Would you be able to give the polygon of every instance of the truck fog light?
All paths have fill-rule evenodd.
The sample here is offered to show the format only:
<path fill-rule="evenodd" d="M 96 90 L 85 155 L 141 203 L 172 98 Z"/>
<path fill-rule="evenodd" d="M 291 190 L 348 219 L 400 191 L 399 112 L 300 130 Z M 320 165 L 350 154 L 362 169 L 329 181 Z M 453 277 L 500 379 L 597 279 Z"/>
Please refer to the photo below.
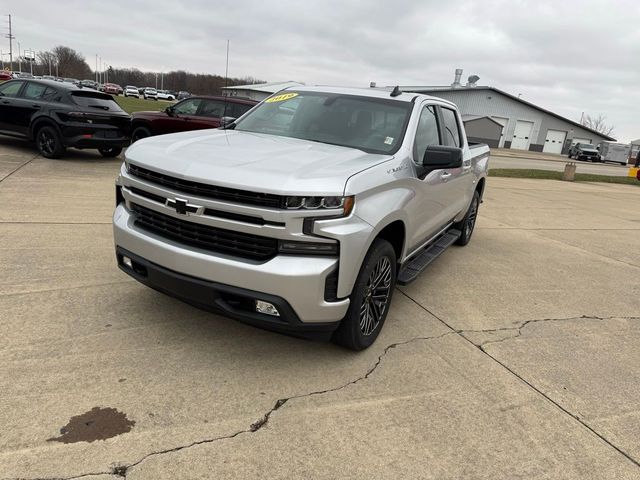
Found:
<path fill-rule="evenodd" d="M 127 267 L 131 269 L 133 269 L 133 266 L 132 261 L 129 257 L 125 256 L 123 256 L 122 259 L 122 263 Z"/>
<path fill-rule="evenodd" d="M 257 312 L 273 316 L 280 316 L 280 315 L 276 307 L 272 303 L 256 300 L 256 305 L 255 307 Z"/>

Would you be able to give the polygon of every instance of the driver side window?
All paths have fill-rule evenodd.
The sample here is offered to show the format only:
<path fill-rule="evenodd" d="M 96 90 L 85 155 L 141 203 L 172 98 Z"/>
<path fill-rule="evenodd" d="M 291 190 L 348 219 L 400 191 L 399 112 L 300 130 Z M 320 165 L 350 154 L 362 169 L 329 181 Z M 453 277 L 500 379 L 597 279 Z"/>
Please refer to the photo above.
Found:
<path fill-rule="evenodd" d="M 201 102 L 201 99 L 189 99 L 177 104 L 174 108 L 174 113 L 182 115 L 195 115 Z"/>
<path fill-rule="evenodd" d="M 431 145 L 441 145 L 438 127 L 438 123 L 435 108 L 434 106 L 426 106 L 422 111 L 418 123 L 414 146 L 414 162 L 421 164 L 427 147 Z"/>

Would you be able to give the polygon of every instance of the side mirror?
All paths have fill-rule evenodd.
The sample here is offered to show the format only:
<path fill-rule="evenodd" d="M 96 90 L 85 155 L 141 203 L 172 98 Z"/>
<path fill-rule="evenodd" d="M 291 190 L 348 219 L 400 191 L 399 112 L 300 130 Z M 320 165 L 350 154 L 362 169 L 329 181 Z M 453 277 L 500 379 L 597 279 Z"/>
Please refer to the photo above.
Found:
<path fill-rule="evenodd" d="M 229 125 L 235 121 L 237 119 L 234 117 L 228 116 L 225 116 L 221 117 L 220 123 L 222 127 L 225 127 Z"/>
<path fill-rule="evenodd" d="M 165 111 L 169 116 L 173 116 L 174 114 L 174 107 L 172 106 L 167 106 L 165 110 Z"/>
<path fill-rule="evenodd" d="M 431 170 L 437 169 L 458 168 L 462 167 L 463 151 L 461 148 L 436 145 L 432 145 L 427 147 L 424 155 L 422 161 L 424 167 Z"/>

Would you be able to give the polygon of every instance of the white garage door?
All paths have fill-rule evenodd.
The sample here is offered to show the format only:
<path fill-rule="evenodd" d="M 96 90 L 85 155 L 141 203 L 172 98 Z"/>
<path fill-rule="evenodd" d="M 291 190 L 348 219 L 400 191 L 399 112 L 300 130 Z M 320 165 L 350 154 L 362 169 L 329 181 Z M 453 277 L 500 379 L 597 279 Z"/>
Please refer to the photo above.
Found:
<path fill-rule="evenodd" d="M 543 152 L 561 154 L 565 139 L 567 133 L 564 131 L 553 130 L 549 129 L 546 136 L 545 143 L 543 147 Z"/>
<path fill-rule="evenodd" d="M 511 145 L 511 149 L 515 149 L 528 150 L 530 143 L 530 139 L 531 133 L 533 126 L 533 122 L 518 120 L 516 123 L 515 129 Z"/>
<path fill-rule="evenodd" d="M 508 122 L 508 118 L 492 116 L 491 118 L 495 121 L 502 125 L 503 128 L 501 134 L 498 147 L 503 149 L 504 143 L 504 136 L 506 129 L 506 127 Z"/>

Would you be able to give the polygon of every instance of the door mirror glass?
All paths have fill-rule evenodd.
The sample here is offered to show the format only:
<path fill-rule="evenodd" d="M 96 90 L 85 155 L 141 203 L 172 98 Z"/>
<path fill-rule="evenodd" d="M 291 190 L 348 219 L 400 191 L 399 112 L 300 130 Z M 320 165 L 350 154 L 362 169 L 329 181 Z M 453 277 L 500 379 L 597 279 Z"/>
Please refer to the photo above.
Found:
<path fill-rule="evenodd" d="M 435 145 L 431 145 L 426 148 L 423 158 L 423 166 L 431 170 L 437 169 L 456 168 L 462 167 L 463 151 L 461 148 Z"/>
<path fill-rule="evenodd" d="M 165 110 L 165 114 L 166 113 L 170 116 L 172 116 L 174 113 L 174 107 L 172 106 L 167 106 Z"/>

